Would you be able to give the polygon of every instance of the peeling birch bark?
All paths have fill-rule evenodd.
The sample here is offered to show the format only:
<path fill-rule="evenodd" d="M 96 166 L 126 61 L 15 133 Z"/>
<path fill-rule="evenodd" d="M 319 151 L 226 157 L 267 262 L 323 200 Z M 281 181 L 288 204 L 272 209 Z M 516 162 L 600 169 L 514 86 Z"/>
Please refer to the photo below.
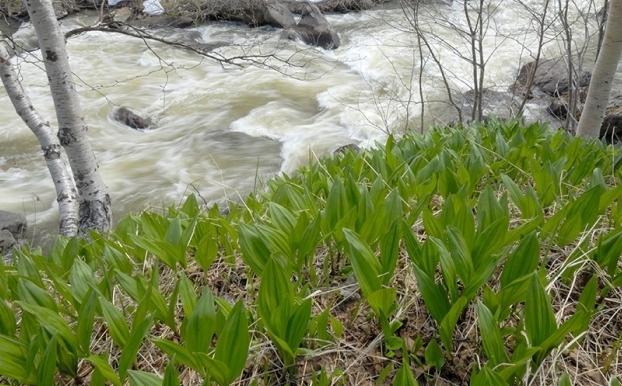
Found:
<path fill-rule="evenodd" d="M 111 223 L 111 201 L 105 185 L 98 170 L 99 166 L 87 137 L 87 127 L 83 118 L 78 94 L 75 87 L 66 50 L 64 37 L 55 16 L 51 0 L 24 0 L 32 23 L 37 34 L 48 78 L 57 118 L 59 129 L 58 137 L 62 146 L 66 151 L 79 195 L 79 232 L 85 235 L 89 230 L 109 231 Z"/>
<path fill-rule="evenodd" d="M 622 57 L 622 0 L 610 0 L 609 5 L 608 19 L 605 29 L 604 39 L 593 71 L 588 93 L 577 130 L 577 135 L 585 137 L 598 138 L 608 104 L 614 78 L 619 64 Z"/>
<path fill-rule="evenodd" d="M 43 119 L 34 107 L 29 97 L 21 85 L 17 72 L 10 59 L 12 55 L 12 48 L 4 41 L 0 41 L 0 76 L 9 97 L 17 113 L 38 139 L 45 160 L 56 190 L 59 209 L 59 233 L 65 236 L 76 236 L 78 229 L 78 193 L 72 175 L 71 170 L 64 156 L 64 151 L 54 130 L 47 121 Z"/>

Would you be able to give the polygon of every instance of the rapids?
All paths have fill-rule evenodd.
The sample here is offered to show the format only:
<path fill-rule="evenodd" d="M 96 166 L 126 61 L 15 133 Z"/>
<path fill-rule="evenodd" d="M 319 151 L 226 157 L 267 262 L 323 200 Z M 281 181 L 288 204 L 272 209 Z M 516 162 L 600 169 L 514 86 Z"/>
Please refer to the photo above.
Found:
<path fill-rule="evenodd" d="M 225 66 L 191 52 L 122 35 L 94 31 L 68 39 L 68 49 L 92 143 L 111 194 L 115 219 L 128 212 L 150 208 L 156 210 L 178 202 L 190 192 L 198 193 L 208 202 L 237 199 L 261 188 L 262 182 L 279 173 L 292 173 L 299 166 L 331 153 L 338 147 L 351 143 L 369 147 L 384 140 L 389 132 L 402 133 L 406 127 L 420 130 L 419 59 L 416 36 L 410 31 L 401 8 L 394 6 L 358 13 L 327 15 L 328 19 L 341 36 L 343 46 L 331 52 L 283 39 L 280 30 L 269 28 L 252 29 L 234 23 L 215 23 L 190 29 L 162 31 L 168 38 L 183 36 L 203 44 L 218 46 L 215 51 L 229 57 L 243 53 L 274 54 L 290 63 L 269 59 L 268 66 Z M 27 214 L 33 239 L 54 230 L 57 217 L 54 188 L 34 136 L 16 115 L 4 90 L 0 89 L 0 209 Z M 494 13 L 485 43 L 488 58 L 485 86 L 503 91 L 514 81 L 521 62 L 529 61 L 536 42 L 527 12 L 515 3 L 506 0 Z M 426 58 L 421 79 L 426 102 L 425 125 L 447 123 L 455 119 L 436 65 Z M 23 81 L 36 107 L 52 123 L 56 119 L 38 53 L 18 55 Z M 449 70 L 451 86 L 457 94 L 470 90 L 471 66 L 450 50 L 437 44 L 442 64 Z M 110 111 L 121 104 L 156 120 L 156 129 L 142 132 L 130 129 L 110 119 Z M 426 22 L 438 37 L 452 43 L 462 54 L 469 55 L 468 42 L 441 26 L 432 14 Z M 450 4 L 425 4 L 423 12 L 439 12 L 453 22 L 464 26 L 461 2 Z M 559 39 L 552 39 L 544 48 L 543 57 L 557 55 L 562 49 Z M 92 17 L 78 16 L 63 21 L 66 29 L 94 21 Z M 528 106 L 535 116 L 542 106 Z M 531 0 L 528 4 L 541 4 L 541 0 Z"/>

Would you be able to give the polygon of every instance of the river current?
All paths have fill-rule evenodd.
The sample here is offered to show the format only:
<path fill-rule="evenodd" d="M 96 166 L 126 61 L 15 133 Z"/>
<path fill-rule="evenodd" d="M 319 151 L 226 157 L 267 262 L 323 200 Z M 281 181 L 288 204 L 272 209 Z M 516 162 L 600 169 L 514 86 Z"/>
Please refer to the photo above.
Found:
<path fill-rule="evenodd" d="M 420 82 L 426 103 L 424 125 L 441 124 L 456 120 L 437 67 L 425 54 L 422 74 L 416 37 L 399 7 L 393 6 L 357 13 L 326 15 L 341 37 L 342 46 L 331 51 L 311 47 L 283 38 L 280 30 L 272 28 L 252 28 L 230 23 L 216 23 L 185 30 L 167 30 L 160 33 L 170 39 L 180 37 L 216 48 L 214 52 L 227 56 L 244 54 L 277 55 L 264 66 L 246 65 L 240 67 L 221 64 L 185 50 L 112 33 L 92 32 L 69 38 L 68 50 L 89 131 L 89 136 L 111 195 L 116 219 L 129 212 L 150 208 L 156 210 L 178 202 L 191 192 L 199 193 L 208 203 L 241 198 L 278 173 L 292 173 L 299 166 L 331 153 L 340 146 L 353 143 L 366 148 L 384 140 L 389 132 L 403 133 L 406 128 L 421 129 Z M 55 192 L 35 138 L 14 112 L 4 89 L 0 89 L 0 209 L 27 214 L 34 237 L 54 229 L 57 218 Z M 527 11 L 517 4 L 503 1 L 492 12 L 485 44 L 487 61 L 485 87 L 505 91 L 513 83 L 521 63 L 531 60 L 537 38 Z M 449 83 L 456 93 L 469 91 L 473 68 L 456 54 L 470 55 L 468 42 L 431 16 L 425 24 L 437 36 L 430 39 L 449 75 Z M 17 56 L 23 81 L 35 105 L 47 120 L 56 123 L 53 108 L 38 52 Z M 109 115 L 115 106 L 126 106 L 155 120 L 154 130 L 135 131 L 112 120 Z M 458 25 L 465 26 L 461 1 L 424 5 L 424 11 L 437 14 Z M 552 57 L 563 49 L 559 39 L 549 39 L 542 56 Z M 63 21 L 65 30 L 94 21 L 93 17 L 78 16 Z M 537 6 L 543 2 L 535 0 L 527 3 Z M 450 42 L 454 51 L 440 41 Z"/>

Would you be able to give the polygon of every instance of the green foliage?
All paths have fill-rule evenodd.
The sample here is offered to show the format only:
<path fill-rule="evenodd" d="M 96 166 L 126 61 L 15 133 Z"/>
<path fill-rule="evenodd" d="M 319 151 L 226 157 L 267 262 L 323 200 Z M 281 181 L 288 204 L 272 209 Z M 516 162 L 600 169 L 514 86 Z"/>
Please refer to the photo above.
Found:
<path fill-rule="evenodd" d="M 52 384 L 82 377 L 86 366 L 92 384 L 179 385 L 181 372 L 190 368 L 207 384 L 227 385 L 236 382 L 250 362 L 261 362 L 258 349 L 269 340 L 290 373 L 296 372 L 298 360 L 318 348 L 347 337 L 347 325 L 337 317 L 335 308 L 315 299 L 335 281 L 355 280 L 363 299 L 353 308 L 382 332 L 382 353 L 393 360 L 384 363 L 378 382 L 392 379 L 395 385 L 417 385 L 418 365 L 441 373 L 454 352 L 456 330 L 468 315 L 477 317 L 479 366 L 470 373 L 471 385 L 518 385 L 554 350 L 582 337 L 607 294 L 622 286 L 621 252 L 622 194 L 617 150 L 539 127 L 492 123 L 487 127 L 437 130 L 400 140 L 390 137 L 385 146 L 358 154 L 351 152 L 311 164 L 292 177 L 282 176 L 270 181 L 261 196 L 250 196 L 242 203 L 230 203 L 226 215 L 216 206 L 205 210 L 193 195 L 180 207 L 161 213 L 144 213 L 125 217 L 110 235 L 92 235 L 90 239 L 60 239 L 45 253 L 23 247 L 11 264 L 0 264 L 0 381 L 11 384 Z M 431 340 L 413 336 L 416 348 L 407 347 L 402 328 L 413 296 L 420 296 L 436 329 Z M 557 281 L 581 283 L 572 301 L 573 315 L 560 315 L 550 289 Z M 331 384 L 342 377 L 343 369 L 306 374 L 316 384 Z M 140 365 L 142 351 L 149 347 L 165 357 L 159 369 Z M 216 281 L 234 273 L 243 287 L 232 296 Z M 568 251 L 571 245 L 574 252 L 563 255 L 556 272 L 552 272 L 550 251 Z M 417 291 L 404 291 L 400 283 L 412 272 Z"/>

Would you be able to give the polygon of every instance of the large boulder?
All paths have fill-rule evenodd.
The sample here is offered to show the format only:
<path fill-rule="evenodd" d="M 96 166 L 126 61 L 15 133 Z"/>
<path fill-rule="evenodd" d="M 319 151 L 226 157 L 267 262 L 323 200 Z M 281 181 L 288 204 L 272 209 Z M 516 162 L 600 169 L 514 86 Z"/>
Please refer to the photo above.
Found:
<path fill-rule="evenodd" d="M 316 5 L 307 2 L 305 11 L 302 13 L 301 18 L 297 25 L 292 28 L 289 36 L 300 38 L 304 43 L 320 47 L 326 49 L 334 49 L 338 48 L 340 44 L 340 40 L 339 36 L 332 28 L 325 17 Z"/>
<path fill-rule="evenodd" d="M 540 60 L 535 72 L 531 93 L 543 93 L 550 96 L 558 96 L 568 92 L 568 66 L 564 57 Z M 513 87 L 514 91 L 526 94 L 530 76 L 536 64 L 535 60 L 522 66 Z M 584 87 L 588 86 L 591 78 L 591 73 L 587 71 L 582 71 L 577 78 L 577 87 Z"/>
<path fill-rule="evenodd" d="M 268 0 L 265 4 L 265 14 L 264 16 L 266 25 L 271 25 L 275 27 L 286 28 L 291 28 L 295 26 L 296 22 L 294 15 L 290 11 L 286 3 L 276 0 Z"/>
<path fill-rule="evenodd" d="M 117 121 L 125 125 L 134 129 L 142 130 L 150 128 L 152 121 L 150 118 L 144 118 L 126 107 L 120 107 L 113 110 L 112 114 L 112 118 Z"/>

